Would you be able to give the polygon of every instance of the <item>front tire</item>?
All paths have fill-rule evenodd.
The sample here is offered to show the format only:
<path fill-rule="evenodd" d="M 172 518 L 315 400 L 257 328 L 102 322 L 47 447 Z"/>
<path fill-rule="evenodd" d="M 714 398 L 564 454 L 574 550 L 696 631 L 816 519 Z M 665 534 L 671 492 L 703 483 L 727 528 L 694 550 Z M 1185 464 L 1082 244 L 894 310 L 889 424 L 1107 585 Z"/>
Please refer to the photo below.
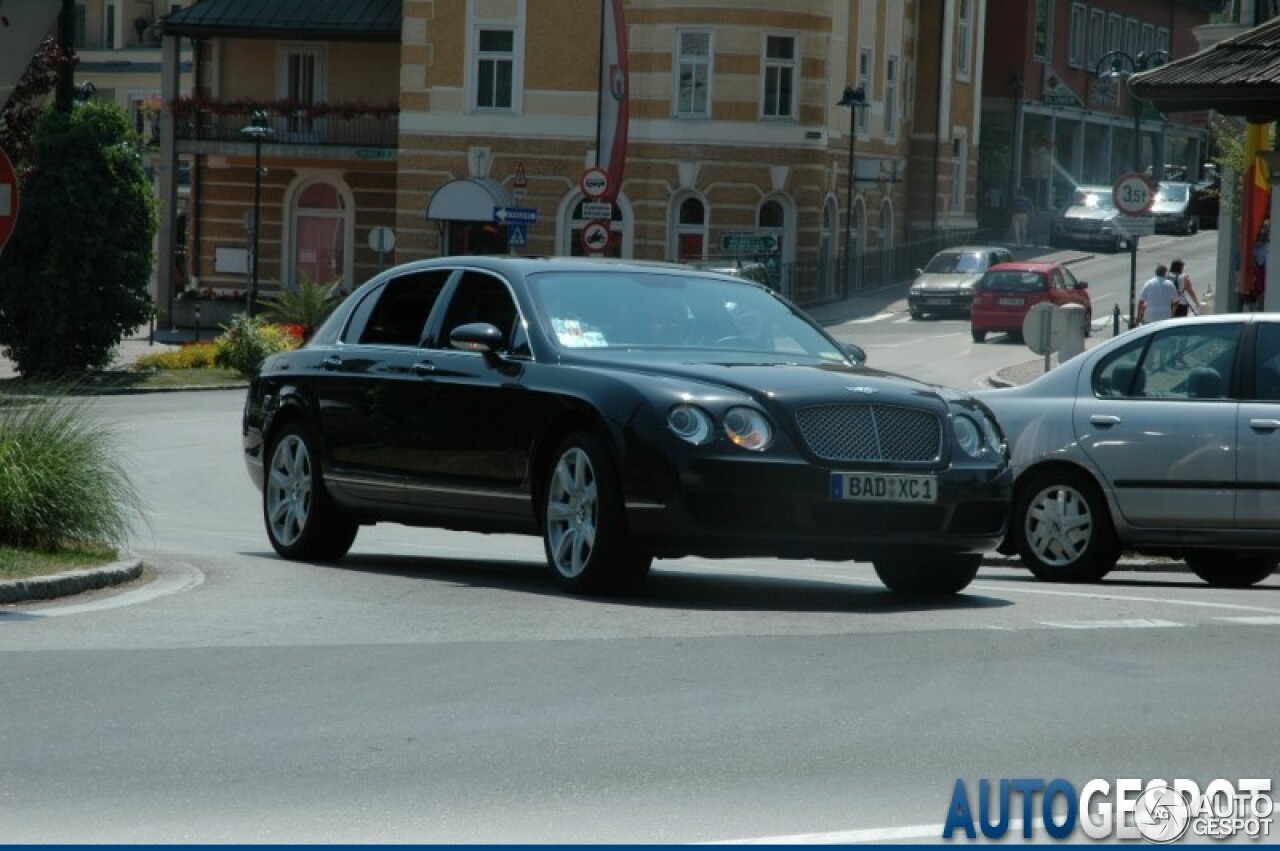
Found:
<path fill-rule="evenodd" d="M 983 343 L 986 338 L 987 332 L 982 330 L 971 330 L 972 339 L 974 343 Z"/>
<path fill-rule="evenodd" d="M 978 555 L 949 555 L 926 553 L 889 557 L 874 560 L 873 565 L 878 577 L 887 588 L 896 593 L 912 596 L 943 596 L 955 594 L 965 589 L 975 577 L 981 564 L 982 557 Z"/>
<path fill-rule="evenodd" d="M 1229 588 L 1244 588 L 1252 586 L 1268 578 L 1276 569 L 1278 560 L 1272 555 L 1249 555 L 1236 553 L 1215 551 L 1185 555 L 1185 560 L 1191 571 L 1211 586 Z"/>
<path fill-rule="evenodd" d="M 543 534 L 545 552 L 555 580 L 565 589 L 575 593 L 595 593 L 633 589 L 642 584 L 652 562 L 652 555 L 634 541 L 627 527 L 619 478 L 615 464 L 604 441 L 598 435 L 583 432 L 570 435 L 556 448 L 545 486 Z"/>
<path fill-rule="evenodd" d="M 1040 580 L 1060 582 L 1095 582 L 1103 578 L 1114 566 L 1120 556 L 1120 547 L 1103 497 L 1092 480 L 1080 473 L 1068 469 L 1038 473 L 1019 493 L 1015 503 L 1013 518 L 1019 553 L 1024 564 Z"/>
<path fill-rule="evenodd" d="M 269 447 L 267 468 L 265 472 L 263 494 L 264 521 L 270 542 L 278 554 L 286 559 L 326 561 L 338 560 L 348 552 L 357 534 L 358 525 L 336 506 L 324 486 L 314 442 L 303 422 L 293 422 L 285 426 Z"/>

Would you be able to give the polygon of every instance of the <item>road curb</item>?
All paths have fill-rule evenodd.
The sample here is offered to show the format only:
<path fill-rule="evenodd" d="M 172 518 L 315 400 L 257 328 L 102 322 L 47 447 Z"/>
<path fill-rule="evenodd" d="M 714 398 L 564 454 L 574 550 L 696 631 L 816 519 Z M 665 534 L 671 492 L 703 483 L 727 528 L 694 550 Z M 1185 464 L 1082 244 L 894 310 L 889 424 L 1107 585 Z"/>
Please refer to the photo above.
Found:
<path fill-rule="evenodd" d="M 4 604 L 52 599 L 118 585 L 139 578 L 144 570 L 141 558 L 129 557 L 123 560 L 104 566 L 75 570 L 53 575 L 0 581 L 0 604 Z"/>

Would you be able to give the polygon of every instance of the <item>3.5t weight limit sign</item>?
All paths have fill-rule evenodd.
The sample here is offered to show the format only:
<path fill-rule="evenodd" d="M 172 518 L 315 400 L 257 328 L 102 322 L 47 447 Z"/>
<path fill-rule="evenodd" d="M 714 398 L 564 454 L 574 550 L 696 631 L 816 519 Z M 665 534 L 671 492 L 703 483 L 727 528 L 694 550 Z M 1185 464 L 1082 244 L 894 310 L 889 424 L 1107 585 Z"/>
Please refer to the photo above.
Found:
<path fill-rule="evenodd" d="M 1145 175 L 1134 171 L 1120 176 L 1113 185 L 1113 200 L 1118 210 L 1125 215 L 1141 215 L 1149 212 L 1154 203 L 1156 192 L 1155 188 Z"/>

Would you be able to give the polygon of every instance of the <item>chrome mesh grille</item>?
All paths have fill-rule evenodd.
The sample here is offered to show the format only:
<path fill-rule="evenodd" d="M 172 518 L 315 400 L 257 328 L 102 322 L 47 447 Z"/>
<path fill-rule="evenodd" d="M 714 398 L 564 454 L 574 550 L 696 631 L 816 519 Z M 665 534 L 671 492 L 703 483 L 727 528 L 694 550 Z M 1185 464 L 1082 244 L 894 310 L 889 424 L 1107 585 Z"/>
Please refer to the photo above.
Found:
<path fill-rule="evenodd" d="M 831 461 L 935 461 L 941 458 L 942 425 L 939 418 L 927 410 L 882 404 L 831 404 L 803 408 L 797 411 L 796 418 L 801 434 L 809 449 L 820 458 Z"/>

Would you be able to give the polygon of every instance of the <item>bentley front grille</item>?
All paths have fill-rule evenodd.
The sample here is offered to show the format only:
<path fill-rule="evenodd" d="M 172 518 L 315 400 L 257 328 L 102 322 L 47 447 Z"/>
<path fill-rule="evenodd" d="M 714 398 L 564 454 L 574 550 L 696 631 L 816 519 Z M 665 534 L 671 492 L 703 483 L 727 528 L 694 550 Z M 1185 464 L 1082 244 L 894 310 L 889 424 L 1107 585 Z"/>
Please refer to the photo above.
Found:
<path fill-rule="evenodd" d="M 837 462 L 873 462 L 880 461 L 929 462 L 941 459 L 942 425 L 939 416 L 927 410 L 886 404 L 831 404 L 803 408 L 797 411 L 796 418 L 802 435 L 810 450 L 821 459 Z"/>

